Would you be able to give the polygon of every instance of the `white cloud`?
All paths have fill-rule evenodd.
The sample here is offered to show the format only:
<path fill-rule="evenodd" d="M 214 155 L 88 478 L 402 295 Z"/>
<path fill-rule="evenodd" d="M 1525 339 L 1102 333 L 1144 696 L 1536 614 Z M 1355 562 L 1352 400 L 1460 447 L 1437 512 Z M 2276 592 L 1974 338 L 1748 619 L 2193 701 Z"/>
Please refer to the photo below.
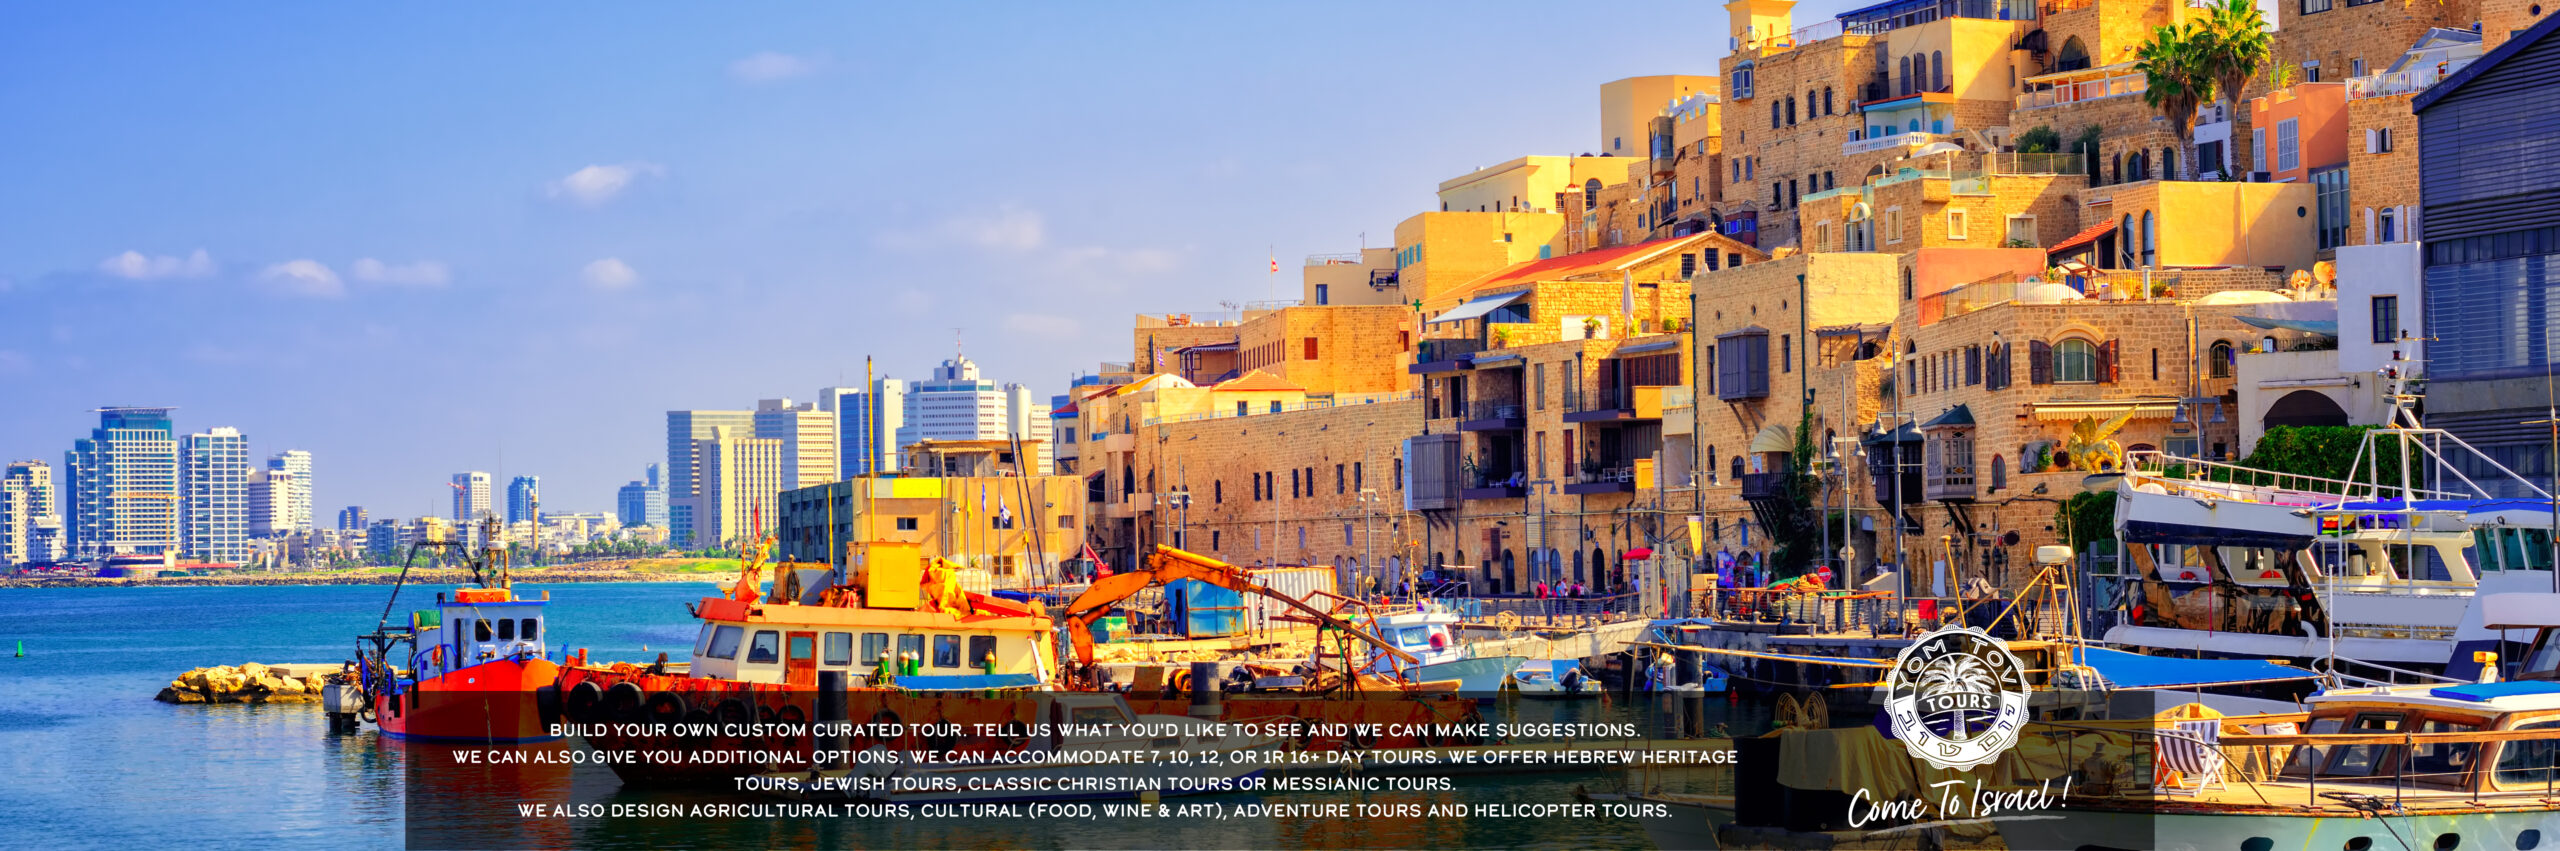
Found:
<path fill-rule="evenodd" d="M 337 273 L 325 264 L 307 258 L 293 260 L 269 266 L 260 273 L 259 278 L 285 294 L 334 298 L 344 295 L 344 286 Z"/>
<path fill-rule="evenodd" d="M 727 69 L 731 79 L 745 83 L 769 83 L 808 75 L 817 71 L 825 63 L 822 59 L 806 57 L 766 50 L 732 62 Z"/>
<path fill-rule="evenodd" d="M 582 277 L 588 285 L 597 289 L 611 290 L 625 288 L 638 282 L 639 276 L 629 265 L 617 258 L 607 257 L 586 264 L 582 271 Z"/>
<path fill-rule="evenodd" d="M 554 199 L 564 199 L 590 207 L 601 205 L 619 195 L 641 176 L 662 176 L 666 170 L 661 165 L 645 162 L 589 165 L 547 185 L 547 194 Z"/>
<path fill-rule="evenodd" d="M 1003 328 L 1009 332 L 1037 338 L 1056 340 L 1065 340 L 1077 337 L 1081 329 L 1081 322 L 1071 317 L 1049 314 L 1014 313 L 1006 315 L 1002 321 Z"/>
<path fill-rule="evenodd" d="M 420 261 L 403 265 L 388 264 L 376 258 L 360 258 L 352 264 L 348 274 L 355 280 L 370 283 L 421 286 L 441 286 L 449 282 L 450 274 L 447 265 L 434 261 Z"/>
<path fill-rule="evenodd" d="M 190 278 L 205 277 L 217 271 L 214 262 L 204 250 L 198 249 L 185 258 L 163 255 L 149 256 L 130 250 L 106 259 L 99 264 L 100 271 L 109 275 L 134 280 L 148 280 L 185 277 Z"/>

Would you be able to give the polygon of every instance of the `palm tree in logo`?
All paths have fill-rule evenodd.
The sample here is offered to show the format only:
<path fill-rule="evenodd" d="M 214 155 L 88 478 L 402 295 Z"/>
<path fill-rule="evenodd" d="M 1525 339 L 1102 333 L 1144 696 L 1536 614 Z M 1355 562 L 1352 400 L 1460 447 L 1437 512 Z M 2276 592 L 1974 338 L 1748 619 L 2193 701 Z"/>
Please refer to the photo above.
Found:
<path fill-rule="evenodd" d="M 1930 662 L 1924 671 L 1916 689 L 1923 699 L 1945 695 L 1990 695 L 1995 691 L 1994 672 L 1980 658 L 1967 654 L 1952 654 Z M 1955 701 L 1945 713 L 1950 719 L 1948 739 L 1955 742 L 1966 742 L 1971 736 L 1970 725 L 1975 713 L 1962 701 Z"/>

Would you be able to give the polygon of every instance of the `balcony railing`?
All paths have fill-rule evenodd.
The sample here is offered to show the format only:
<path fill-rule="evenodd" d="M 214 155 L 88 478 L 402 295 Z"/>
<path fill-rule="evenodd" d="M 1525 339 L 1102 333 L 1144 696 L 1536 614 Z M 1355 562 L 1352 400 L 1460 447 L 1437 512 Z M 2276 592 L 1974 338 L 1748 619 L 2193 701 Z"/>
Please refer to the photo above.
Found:
<path fill-rule="evenodd" d="M 1628 492 L 1634 492 L 1635 473 L 1633 465 L 1627 462 L 1616 460 L 1609 460 L 1582 471 L 1573 482 L 1566 484 L 1562 492 L 1569 494 L 1582 494 Z"/>
<path fill-rule="evenodd" d="M 1481 341 L 1469 338 L 1438 338 L 1418 341 L 1416 361 L 1411 371 L 1415 373 L 1433 372 L 1454 370 L 1461 359 L 1486 349 L 1486 345 Z"/>
<path fill-rule="evenodd" d="M 1214 407 L 1205 411 L 1168 416 L 1150 417 L 1143 421 L 1148 426 L 1228 418 L 1367 405 L 1418 399 L 1423 395 L 1421 391 L 1410 391 L 1312 396 L 1298 403 L 1283 403 L 1275 410 L 1268 402 L 1248 404 L 1241 415 L 1231 406 Z"/>
<path fill-rule="evenodd" d="M 1363 261 L 1363 255 L 1359 252 L 1344 253 L 1316 254 L 1306 256 L 1305 265 L 1310 267 L 1336 265 L 1360 265 Z"/>
<path fill-rule="evenodd" d="M 1864 139 L 1851 140 L 1843 143 L 1842 155 L 1853 155 L 1900 147 L 1913 147 L 1957 138 L 1951 135 L 1922 132 L 1906 132 L 1897 134 Z"/>
<path fill-rule="evenodd" d="M 1525 427 L 1525 407 L 1516 401 L 1498 400 L 1469 400 L 1457 406 L 1456 415 L 1460 421 L 1459 428 L 1463 431 L 1516 430 Z"/>
<path fill-rule="evenodd" d="M 1243 310 L 1247 312 L 1277 310 L 1299 306 L 1304 302 L 1300 299 L 1288 299 L 1284 300 L 1265 300 L 1249 301 L 1243 304 Z"/>
<path fill-rule="evenodd" d="M 1946 94 L 1952 92 L 1952 81 L 1940 81 L 1933 85 L 1928 81 L 1909 79 L 1897 80 L 1887 76 L 1878 76 L 1861 85 L 1859 101 L 1861 105 L 1869 104 L 1923 94 Z"/>
<path fill-rule="evenodd" d="M 2348 99 L 2357 99 L 2379 97 L 2423 91 L 2465 68 L 2479 57 L 2474 53 L 2467 56 L 2456 56 L 2443 61 L 2397 72 L 2389 72 L 2346 79 Z"/>
<path fill-rule="evenodd" d="M 2016 97 L 2016 109 L 2030 109 L 2128 95 L 2137 95 L 2147 90 L 2147 78 L 2140 74 L 2129 73 L 2060 84 L 2051 88 L 2024 93 Z"/>

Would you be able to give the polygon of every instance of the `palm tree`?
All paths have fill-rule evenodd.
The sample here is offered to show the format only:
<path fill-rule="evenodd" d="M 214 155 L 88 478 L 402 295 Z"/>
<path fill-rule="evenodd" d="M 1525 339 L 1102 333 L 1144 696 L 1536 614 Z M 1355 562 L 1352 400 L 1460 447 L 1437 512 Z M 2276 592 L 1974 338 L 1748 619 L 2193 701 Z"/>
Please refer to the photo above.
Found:
<path fill-rule="evenodd" d="M 2260 10 L 2252 0 L 2222 0 L 2221 4 L 2212 7 L 2198 24 L 2198 30 L 2208 44 L 2204 57 L 2205 69 L 2233 115 L 2239 115 L 2237 100 L 2250 80 L 2271 62 L 2272 39 Z M 2227 159 L 2230 155 L 2226 147 L 2226 162 L 2220 170 L 2229 174 Z"/>
<path fill-rule="evenodd" d="M 2213 36 L 2195 25 L 2180 24 L 2156 27 L 2151 39 L 2138 49 L 2135 69 L 2146 77 L 2145 102 L 2171 123 L 2179 140 L 2181 160 L 2193 163 L 2192 130 L 2197 108 L 2212 96 L 2216 84 L 2213 69 L 2207 58 L 2213 51 Z"/>
<path fill-rule="evenodd" d="M 1931 663 L 1924 671 L 1917 690 L 1924 694 L 1951 692 L 1963 694 L 1988 694 L 1995 690 L 1994 676 L 1989 667 L 1977 657 L 1970 655 L 1950 655 Z M 1968 741 L 1971 734 L 1969 726 L 1973 712 L 1959 707 L 1955 710 L 1948 739 L 1958 742 Z"/>

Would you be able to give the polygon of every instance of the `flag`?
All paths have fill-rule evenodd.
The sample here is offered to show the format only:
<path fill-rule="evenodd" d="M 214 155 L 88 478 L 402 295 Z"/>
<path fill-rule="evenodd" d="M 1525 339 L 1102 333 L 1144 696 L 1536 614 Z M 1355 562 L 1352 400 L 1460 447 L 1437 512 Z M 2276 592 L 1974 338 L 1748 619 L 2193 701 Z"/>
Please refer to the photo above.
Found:
<path fill-rule="evenodd" d="M 1276 253 L 1271 256 L 1270 265 L 1270 271 L 1275 274 L 1281 269 L 1276 259 Z"/>

